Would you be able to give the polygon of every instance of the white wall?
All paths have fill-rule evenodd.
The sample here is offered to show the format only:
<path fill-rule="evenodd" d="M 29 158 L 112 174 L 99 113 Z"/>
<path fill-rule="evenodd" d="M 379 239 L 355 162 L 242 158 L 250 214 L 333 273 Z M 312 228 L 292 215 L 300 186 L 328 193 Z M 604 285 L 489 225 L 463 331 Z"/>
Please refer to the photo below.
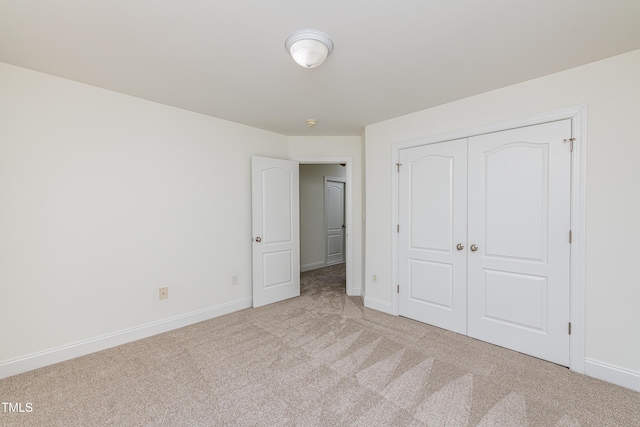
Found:
<path fill-rule="evenodd" d="M 330 177 L 345 178 L 345 168 L 339 164 L 301 164 L 299 168 L 300 176 L 300 256 L 301 271 L 307 271 L 325 266 L 326 256 L 326 235 L 324 221 L 324 177 Z"/>
<path fill-rule="evenodd" d="M 0 343 L 0 377 L 100 348 L 104 344 L 114 344 L 251 305 L 251 244 L 250 155 L 288 158 L 287 137 L 0 63 L 0 324 L 3 328 Z M 158 301 L 158 287 L 169 286 L 169 300 Z M 231 286 L 231 274 L 239 274 L 239 285 Z"/>
<path fill-rule="evenodd" d="M 353 295 L 360 295 L 362 283 L 364 262 L 361 243 L 363 238 L 362 228 L 363 190 L 362 192 L 363 178 L 362 145 L 362 138 L 353 136 L 341 137 L 325 136 L 327 137 L 289 137 L 289 154 L 291 159 L 310 158 L 320 159 L 348 159 L 351 167 L 351 177 L 347 176 L 351 190 L 351 204 L 353 211 L 353 223 L 347 233 L 351 232 L 353 241 L 353 265 L 347 267 L 347 274 L 352 276 L 353 288 L 349 293 Z M 324 163 L 335 163 L 335 160 Z"/>
<path fill-rule="evenodd" d="M 535 114 L 581 104 L 588 104 L 587 196 L 586 217 L 586 357 L 593 366 L 616 369 L 633 377 L 634 384 L 640 386 L 640 314 L 638 307 L 640 296 L 638 265 L 640 256 L 640 200 L 640 150 L 638 126 L 640 115 L 640 50 L 570 70 L 440 106 L 369 126 L 365 129 L 366 163 L 366 279 L 375 271 L 378 275 L 378 284 L 366 283 L 366 299 L 378 307 L 390 307 L 392 299 L 391 265 L 392 205 L 391 195 L 392 145 L 403 141 Z"/>

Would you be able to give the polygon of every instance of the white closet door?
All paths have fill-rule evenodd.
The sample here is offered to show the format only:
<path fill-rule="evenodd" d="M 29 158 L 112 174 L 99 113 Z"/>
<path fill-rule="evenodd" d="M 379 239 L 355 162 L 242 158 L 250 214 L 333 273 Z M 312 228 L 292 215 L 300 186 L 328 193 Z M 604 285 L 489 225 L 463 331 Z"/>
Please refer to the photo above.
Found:
<path fill-rule="evenodd" d="M 468 146 L 468 207 L 469 247 L 476 244 L 477 250 L 468 252 L 468 335 L 473 337 L 560 364 L 568 366 L 570 345 L 568 331 L 570 297 L 569 293 L 570 255 L 570 184 L 571 156 L 568 144 L 562 140 L 571 137 L 571 120 L 549 123 L 494 133 L 470 138 Z"/>
<path fill-rule="evenodd" d="M 466 238 L 466 193 L 467 143 L 465 139 L 402 150 L 400 154 L 399 199 L 400 226 L 399 241 L 400 271 L 399 310 L 401 315 L 460 333 L 466 333 L 467 312 L 466 295 L 466 249 L 456 249 L 458 243 L 464 245 Z"/>

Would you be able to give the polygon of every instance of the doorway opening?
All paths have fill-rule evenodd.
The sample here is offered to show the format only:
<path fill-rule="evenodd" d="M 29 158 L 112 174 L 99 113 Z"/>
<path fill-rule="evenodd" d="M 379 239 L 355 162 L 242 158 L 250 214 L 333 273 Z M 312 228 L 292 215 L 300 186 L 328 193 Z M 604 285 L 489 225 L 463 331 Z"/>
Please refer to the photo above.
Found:
<path fill-rule="evenodd" d="M 354 295 L 352 266 L 353 258 L 353 243 L 351 229 L 352 224 L 351 187 L 351 158 L 299 157 L 291 159 L 299 162 L 300 182 L 300 269 L 301 273 L 313 271 L 332 266 L 332 270 L 345 271 L 345 291 L 347 295 Z"/>

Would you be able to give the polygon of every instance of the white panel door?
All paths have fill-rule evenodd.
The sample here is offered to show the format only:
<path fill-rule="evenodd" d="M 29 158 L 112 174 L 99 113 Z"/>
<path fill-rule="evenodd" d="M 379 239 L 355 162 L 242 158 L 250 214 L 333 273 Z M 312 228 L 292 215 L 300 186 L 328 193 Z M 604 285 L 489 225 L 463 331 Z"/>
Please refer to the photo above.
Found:
<path fill-rule="evenodd" d="M 467 306 L 466 301 L 466 261 L 467 253 L 464 247 L 466 239 L 466 192 L 467 144 L 465 139 L 407 149 L 400 151 L 399 200 L 399 258 L 399 311 L 401 315 L 460 333 L 466 333 Z"/>
<path fill-rule="evenodd" d="M 328 265 L 345 262 L 345 208 L 344 204 L 345 198 L 345 182 L 327 178 L 325 180 L 325 217 L 326 231 L 325 235 L 326 263 Z"/>
<path fill-rule="evenodd" d="M 468 335 L 473 337 L 560 364 L 568 366 L 570 345 L 568 331 L 570 297 L 569 290 L 570 256 L 569 236 L 570 224 L 570 183 L 571 161 L 569 145 L 562 140 L 571 137 L 571 120 L 565 120 L 469 138 L 468 149 L 468 292 Z"/>
<path fill-rule="evenodd" d="M 299 224 L 299 170 L 297 162 L 253 156 L 252 161 L 252 212 L 253 252 L 253 306 L 257 307 L 300 295 Z"/>

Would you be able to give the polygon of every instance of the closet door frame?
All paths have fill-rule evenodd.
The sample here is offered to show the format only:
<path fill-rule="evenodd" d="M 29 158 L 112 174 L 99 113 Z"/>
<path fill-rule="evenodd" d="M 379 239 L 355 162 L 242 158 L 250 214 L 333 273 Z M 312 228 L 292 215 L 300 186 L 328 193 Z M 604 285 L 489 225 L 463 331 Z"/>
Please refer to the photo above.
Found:
<path fill-rule="evenodd" d="M 392 295 L 393 314 L 399 315 L 399 297 L 395 287 L 399 282 L 399 240 L 397 230 L 399 219 L 399 182 L 397 170 L 400 156 L 400 150 L 418 146 L 443 142 L 455 139 L 467 138 L 479 135 L 566 119 L 571 119 L 573 141 L 567 142 L 573 144 L 571 179 L 571 227 L 572 233 L 570 279 L 570 320 L 571 324 L 570 347 L 570 369 L 576 372 L 585 373 L 585 286 L 586 266 L 585 237 L 586 187 L 587 117 L 587 105 L 579 105 L 535 115 L 459 130 L 422 138 L 418 138 L 395 144 L 392 149 L 392 209 L 392 222 L 390 226 L 392 237 L 392 276 L 394 281 Z"/>

